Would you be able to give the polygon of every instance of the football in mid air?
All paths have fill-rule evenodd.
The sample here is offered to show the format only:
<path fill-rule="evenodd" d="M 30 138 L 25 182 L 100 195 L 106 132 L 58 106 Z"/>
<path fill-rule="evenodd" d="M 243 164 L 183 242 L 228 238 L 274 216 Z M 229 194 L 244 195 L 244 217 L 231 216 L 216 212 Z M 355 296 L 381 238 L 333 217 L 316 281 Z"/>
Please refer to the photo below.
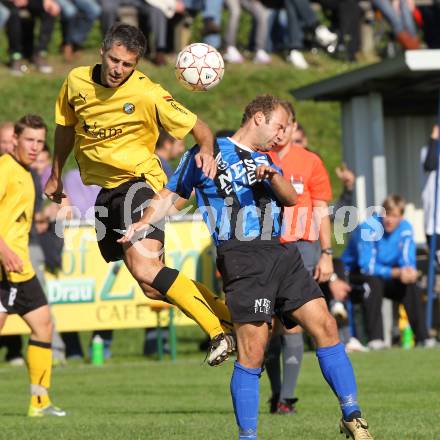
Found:
<path fill-rule="evenodd" d="M 179 53 L 177 57 L 175 70 L 176 76 L 180 83 L 186 88 L 193 91 L 206 91 L 217 85 L 222 79 L 224 72 L 224 62 L 222 56 L 216 49 L 209 45 L 202 43 L 194 43 L 187 46 Z"/>

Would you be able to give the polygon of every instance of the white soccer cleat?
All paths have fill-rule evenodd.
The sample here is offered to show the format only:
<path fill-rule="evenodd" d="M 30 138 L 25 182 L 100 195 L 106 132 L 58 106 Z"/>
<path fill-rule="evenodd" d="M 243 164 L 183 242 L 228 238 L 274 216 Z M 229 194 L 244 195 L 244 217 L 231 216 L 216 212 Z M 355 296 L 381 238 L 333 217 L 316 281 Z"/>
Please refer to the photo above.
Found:
<path fill-rule="evenodd" d="M 335 319 L 344 321 L 347 320 L 348 315 L 346 309 L 344 305 L 341 301 L 333 301 L 329 304 L 331 304 L 330 309 L 331 314 L 335 317 Z"/>
<path fill-rule="evenodd" d="M 228 359 L 230 354 L 236 351 L 236 342 L 234 336 L 231 334 L 225 334 L 223 333 L 218 335 L 211 339 L 208 353 L 207 357 L 207 361 L 210 366 L 217 366 L 221 364 Z"/>
<path fill-rule="evenodd" d="M 62 409 L 51 404 L 50 404 L 43 408 L 38 408 L 31 405 L 30 406 L 28 412 L 28 417 L 47 417 L 45 416 L 63 417 L 67 415 L 66 411 L 62 410 Z"/>
<path fill-rule="evenodd" d="M 309 68 L 309 65 L 305 59 L 303 53 L 298 50 L 291 50 L 287 58 L 288 61 L 295 67 L 301 70 L 305 70 Z"/>

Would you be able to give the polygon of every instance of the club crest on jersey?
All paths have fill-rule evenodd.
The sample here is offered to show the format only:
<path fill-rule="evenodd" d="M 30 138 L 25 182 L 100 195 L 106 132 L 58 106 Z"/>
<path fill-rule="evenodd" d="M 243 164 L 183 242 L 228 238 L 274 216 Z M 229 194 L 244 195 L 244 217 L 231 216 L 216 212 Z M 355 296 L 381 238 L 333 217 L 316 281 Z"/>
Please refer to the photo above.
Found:
<path fill-rule="evenodd" d="M 229 165 L 226 161 L 224 161 L 221 155 L 221 153 L 218 153 L 218 154 L 215 159 L 215 160 L 217 164 L 217 168 L 219 171 L 223 171 L 227 169 Z"/>
<path fill-rule="evenodd" d="M 125 103 L 123 106 L 123 111 L 127 114 L 132 114 L 135 110 L 135 105 L 131 103 Z"/>

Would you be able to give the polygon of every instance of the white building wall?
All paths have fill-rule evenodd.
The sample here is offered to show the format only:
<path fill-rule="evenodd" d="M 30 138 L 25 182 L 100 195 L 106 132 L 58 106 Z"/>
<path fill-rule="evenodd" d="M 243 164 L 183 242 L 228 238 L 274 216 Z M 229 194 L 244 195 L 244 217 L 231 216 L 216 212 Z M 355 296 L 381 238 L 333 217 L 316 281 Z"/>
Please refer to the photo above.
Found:
<path fill-rule="evenodd" d="M 408 203 L 405 217 L 413 224 L 415 232 L 415 238 L 417 243 L 423 243 L 425 240 L 423 224 L 423 212 L 421 200 L 422 167 L 420 163 L 420 153 L 421 149 L 426 143 L 431 132 L 432 126 L 435 122 L 435 117 L 430 117 L 419 116 L 415 117 L 386 117 L 384 123 L 385 146 L 387 169 L 387 184 L 389 191 L 400 195 L 404 197 Z"/>
<path fill-rule="evenodd" d="M 347 164 L 356 173 L 356 202 L 359 212 L 360 221 L 366 218 L 368 208 L 380 204 L 387 193 L 386 166 L 386 158 L 384 146 L 383 119 L 381 95 L 371 94 L 367 96 L 356 97 L 347 102 L 343 103 L 342 115 L 343 157 Z"/>

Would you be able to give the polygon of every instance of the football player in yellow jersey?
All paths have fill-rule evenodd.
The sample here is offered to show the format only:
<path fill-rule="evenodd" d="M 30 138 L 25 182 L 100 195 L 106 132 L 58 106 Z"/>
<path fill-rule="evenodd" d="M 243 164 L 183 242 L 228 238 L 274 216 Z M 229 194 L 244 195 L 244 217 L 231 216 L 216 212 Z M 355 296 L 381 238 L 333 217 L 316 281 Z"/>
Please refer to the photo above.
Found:
<path fill-rule="evenodd" d="M 65 412 L 51 404 L 48 394 L 51 379 L 52 357 L 51 343 L 53 326 L 46 297 L 36 276 L 30 260 L 28 244 L 33 215 L 35 193 L 33 180 L 29 168 L 43 148 L 45 140 L 47 128 L 43 120 L 38 115 L 26 115 L 14 125 L 14 149 L 12 153 L 0 156 L 0 239 L 0 332 L 5 322 L 8 314 L 19 314 L 30 327 L 31 333 L 29 341 L 27 359 L 30 382 L 31 399 L 28 415 L 33 417 L 48 416 L 66 416 Z"/>
<path fill-rule="evenodd" d="M 133 242 L 123 245 L 117 242 L 131 224 L 139 220 L 145 207 L 166 182 L 166 176 L 154 151 L 160 128 L 164 129 L 175 138 L 181 139 L 190 132 L 200 147 L 197 164 L 207 176 L 214 178 L 217 166 L 213 157 L 213 134 L 207 125 L 198 117 L 172 98 L 168 92 L 135 68 L 145 50 L 146 42 L 142 32 L 132 26 L 121 24 L 112 27 L 105 37 L 101 49 L 101 65 L 73 68 L 62 86 L 56 104 L 56 118 L 55 145 L 52 172 L 45 189 L 49 198 L 59 203 L 64 196 L 62 189 L 61 172 L 69 153 L 73 150 L 84 183 L 102 186 L 95 205 L 97 237 L 101 253 L 106 261 L 123 260 L 147 297 L 170 301 L 195 320 L 212 339 L 207 363 L 217 365 L 225 360 L 234 348 L 233 338 L 226 334 L 220 319 L 225 323 L 230 321 L 229 310 L 205 287 L 192 281 L 176 270 L 164 266 L 162 257 L 164 238 L 163 225 L 159 225 Z"/>

